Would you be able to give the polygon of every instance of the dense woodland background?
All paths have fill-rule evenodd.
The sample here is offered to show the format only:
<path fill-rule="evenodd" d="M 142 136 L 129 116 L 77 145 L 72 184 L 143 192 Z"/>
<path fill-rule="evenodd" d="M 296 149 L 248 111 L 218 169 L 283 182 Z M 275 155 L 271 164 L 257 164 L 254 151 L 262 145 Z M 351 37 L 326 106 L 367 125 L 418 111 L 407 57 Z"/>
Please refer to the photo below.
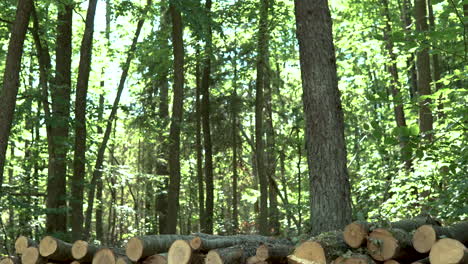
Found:
<path fill-rule="evenodd" d="M 164 0 L 152 2 L 117 0 L 96 1 L 36 0 L 32 9 L 22 55 L 19 90 L 6 153 L 3 157 L 0 199 L 0 252 L 11 251 L 12 242 L 20 233 L 38 239 L 48 232 L 68 240 L 88 238 L 104 244 L 115 244 L 134 235 L 201 231 L 220 234 L 251 233 L 292 236 L 312 231 L 311 191 L 317 184 L 309 174 L 308 158 L 312 161 L 314 155 L 306 151 L 304 107 L 303 101 L 294 2 L 289 0 L 251 0 L 235 1 Z M 344 115 L 348 173 L 351 186 L 352 218 L 393 220 L 429 213 L 449 223 L 466 219 L 468 215 L 467 50 L 468 4 L 466 0 L 330 0 L 339 87 Z M 0 72 L 7 72 L 6 61 L 17 9 L 28 0 L 0 0 Z M 5 110 L 12 103 L 3 90 L 0 101 Z M 180 186 L 168 178 L 180 177 Z M 2 134 L 8 123 L 2 118 Z"/>

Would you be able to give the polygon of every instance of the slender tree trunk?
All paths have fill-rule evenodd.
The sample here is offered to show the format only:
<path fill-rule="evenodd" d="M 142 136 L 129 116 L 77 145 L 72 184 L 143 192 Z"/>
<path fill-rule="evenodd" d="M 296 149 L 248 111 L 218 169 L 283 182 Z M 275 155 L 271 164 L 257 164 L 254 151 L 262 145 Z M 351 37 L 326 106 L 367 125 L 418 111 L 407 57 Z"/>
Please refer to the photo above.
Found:
<path fill-rule="evenodd" d="M 172 234 L 176 233 L 177 222 L 178 218 L 179 198 L 181 176 L 180 167 L 180 133 L 182 120 L 183 108 L 184 73 L 184 53 L 182 17 L 180 11 L 175 5 L 174 0 L 171 0 L 170 7 L 173 27 L 172 32 L 172 38 L 174 58 L 174 83 L 173 88 L 174 92 L 173 99 L 173 105 L 170 132 L 169 161 L 170 177 L 168 195 L 168 214 L 165 233 Z"/>
<path fill-rule="evenodd" d="M 1 186 L 3 182 L 3 176 L 6 159 L 6 155 L 16 104 L 16 99 L 20 84 L 19 75 L 21 68 L 21 62 L 26 31 L 29 23 L 29 19 L 33 6 L 33 0 L 19 0 L 17 6 L 16 18 L 11 28 L 11 33 L 3 78 L 3 87 L 0 91 L 0 105 L 2 106 L 0 109 L 0 198 L 2 194 Z"/>
<path fill-rule="evenodd" d="M 128 73 L 129 68 L 135 52 L 138 39 L 145 19 L 146 11 L 151 4 L 151 0 L 148 0 L 148 4 L 142 17 L 138 22 L 136 31 L 130 47 L 127 53 L 127 58 L 122 68 L 122 72 L 117 90 L 117 94 L 114 100 L 111 111 L 107 120 L 106 127 L 102 141 L 99 147 L 93 174 L 90 185 L 91 185 L 88 195 L 88 207 L 86 213 L 86 220 L 84 232 L 84 238 L 89 238 L 91 227 L 92 212 L 94 204 L 95 189 L 96 183 L 102 176 L 104 156 L 108 141 L 113 127 L 112 123 L 117 117 L 117 112 L 120 100 Z"/>
<path fill-rule="evenodd" d="M 399 0 L 400 2 L 402 18 L 403 25 L 403 29 L 405 33 L 406 39 L 409 41 L 411 37 L 412 18 L 411 17 L 411 4 L 410 0 Z M 411 53 L 406 62 L 407 66 L 409 70 L 408 74 L 409 86 L 409 91 L 411 99 L 416 98 L 417 84 L 417 77 L 415 63 L 415 59 L 414 54 Z"/>
<path fill-rule="evenodd" d="M 103 224 L 103 184 L 102 177 L 96 181 L 96 198 L 97 202 L 96 211 L 96 239 L 102 242 L 104 241 Z M 104 96 L 101 94 L 99 98 L 99 102 L 98 117 L 99 122 L 104 122 L 103 118 L 104 106 Z M 103 133 L 103 129 L 100 124 L 97 129 L 98 134 L 100 135 Z M 104 88 L 104 73 L 102 75 L 101 88 Z"/>
<path fill-rule="evenodd" d="M 394 108 L 394 114 L 397 127 L 406 127 L 406 120 L 403 105 L 403 99 L 400 92 L 400 86 L 397 63 L 397 56 L 393 50 L 394 48 L 394 43 L 390 37 L 392 33 L 391 22 L 388 0 L 382 0 L 384 11 L 385 23 L 384 38 L 386 42 L 386 48 L 391 61 L 390 65 L 388 66 L 388 70 L 391 76 L 391 80 L 390 87 L 392 91 Z M 404 151 L 407 151 L 405 147 L 407 144 L 407 139 L 400 135 L 399 140 L 403 159 L 405 163 L 405 168 L 409 171 L 412 165 L 411 159 L 411 155 L 405 155 Z"/>
<path fill-rule="evenodd" d="M 268 42 L 268 20 L 269 0 L 260 0 L 260 15 L 258 37 L 257 71 L 256 86 L 255 111 L 255 128 L 256 160 L 257 171 L 260 187 L 260 202 L 259 227 L 260 234 L 264 235 L 268 235 L 268 179 L 265 170 L 264 157 L 265 153 L 264 149 L 263 132 L 264 97 L 265 75 L 267 70 Z"/>
<path fill-rule="evenodd" d="M 297 148 L 298 155 L 297 168 L 297 174 L 298 200 L 297 209 L 298 221 L 297 225 L 298 235 L 302 233 L 302 228 L 301 230 L 302 224 L 302 173 L 301 169 L 302 157 L 302 149 L 303 143 L 299 136 L 299 133 L 297 133 L 297 139 L 298 143 Z"/>
<path fill-rule="evenodd" d="M 237 54 L 236 52 L 233 61 L 234 75 L 232 83 L 233 88 L 233 92 L 231 101 L 232 127 L 232 150 L 233 154 L 232 161 L 233 179 L 232 184 L 232 210 L 232 233 L 236 233 L 239 232 L 239 225 L 238 192 L 238 173 L 237 169 L 238 159 L 237 141 L 238 135 L 237 127 L 238 123 L 237 118 L 238 101 L 237 94 L 237 81 L 238 77 L 237 62 Z"/>
<path fill-rule="evenodd" d="M 94 22 L 97 0 L 90 0 L 87 13 L 84 32 L 80 49 L 80 58 L 76 88 L 75 111 L 75 137 L 73 171 L 73 176 L 71 182 L 71 199 L 70 203 L 72 212 L 72 237 L 75 239 L 87 237 L 83 232 L 83 196 L 85 175 L 86 155 L 86 108 L 88 85 L 89 78 L 91 67 L 92 50 L 93 44 Z"/>
<path fill-rule="evenodd" d="M 203 161 L 201 131 L 201 108 L 200 99 L 201 89 L 200 56 L 198 49 L 197 52 L 196 78 L 196 142 L 197 168 L 198 190 L 199 217 L 200 221 L 200 230 L 204 229 L 202 226 L 205 220 L 204 207 L 204 182 L 203 165 Z"/>
<path fill-rule="evenodd" d="M 422 47 L 417 53 L 417 70 L 418 90 L 419 96 L 431 95 L 431 89 L 430 85 L 431 79 L 430 62 L 429 51 L 428 47 Z M 419 123 L 420 131 L 423 137 L 431 141 L 433 137 L 432 135 L 433 125 L 433 116 L 430 107 L 431 100 L 427 99 L 421 99 L 419 105 Z M 426 0 L 415 0 L 415 13 L 416 29 L 418 33 L 425 34 L 428 30 L 426 6 Z M 422 45 L 426 45 L 424 42 Z"/>
<path fill-rule="evenodd" d="M 432 55 L 433 80 L 435 88 L 435 91 L 438 91 L 442 89 L 442 83 L 439 82 L 441 78 L 441 69 L 440 64 L 439 55 L 436 51 Z M 436 31 L 435 20 L 433 9 L 431 1 L 432 0 L 428 0 L 429 21 L 430 29 L 430 30 L 434 32 Z M 439 101 L 437 106 L 439 113 L 438 112 L 438 117 L 440 120 L 443 116 L 443 109 L 442 96 L 440 96 L 438 101 Z M 432 45 L 437 45 L 437 42 Z"/>
<path fill-rule="evenodd" d="M 283 191 L 284 199 L 285 199 L 284 206 L 287 207 L 289 206 L 288 196 L 287 183 L 286 177 L 285 160 L 285 156 L 284 152 L 285 150 L 283 146 L 282 152 L 280 154 L 280 163 L 281 179 L 283 187 Z M 287 223 L 288 231 L 291 227 L 291 216 L 288 212 L 287 214 Z"/>
<path fill-rule="evenodd" d="M 300 58 L 306 128 L 305 134 L 310 178 L 311 204 L 311 220 L 312 234 L 317 234 L 325 231 L 341 229 L 351 221 L 351 209 L 350 186 L 346 162 L 346 147 L 344 139 L 344 120 L 337 80 L 336 61 L 332 33 L 332 22 L 327 0 L 295 0 L 295 7 L 297 26 L 297 35 L 299 42 Z"/>
<path fill-rule="evenodd" d="M 211 0 L 207 0 L 205 8 L 206 15 L 205 34 L 206 35 L 204 56 L 203 63 L 203 72 L 201 82 L 201 88 L 202 96 L 201 109 L 204 149 L 205 165 L 204 169 L 206 188 L 206 193 L 204 227 L 202 231 L 209 234 L 213 234 L 213 219 L 214 197 L 213 163 L 212 158 L 212 148 L 210 122 L 210 80 L 211 68 L 212 44 L 211 15 L 211 8 L 212 2 Z"/>

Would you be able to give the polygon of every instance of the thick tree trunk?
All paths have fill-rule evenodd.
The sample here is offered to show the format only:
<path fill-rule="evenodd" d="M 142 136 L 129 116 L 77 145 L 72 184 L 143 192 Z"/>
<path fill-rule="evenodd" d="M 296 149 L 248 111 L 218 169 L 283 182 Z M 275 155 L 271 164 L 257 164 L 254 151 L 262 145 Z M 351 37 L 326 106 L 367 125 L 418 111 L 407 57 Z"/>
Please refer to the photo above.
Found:
<path fill-rule="evenodd" d="M 76 239 L 83 237 L 83 196 L 85 175 L 86 155 L 86 109 L 88 85 L 89 77 L 91 69 L 91 63 L 93 42 L 94 22 L 97 0 L 90 0 L 87 13 L 84 32 L 80 49 L 80 58 L 76 88 L 75 111 L 75 140 L 74 151 L 73 174 L 71 182 L 71 199 L 70 203 L 72 212 L 72 236 Z M 85 233 L 84 237 L 87 237 Z"/>
<path fill-rule="evenodd" d="M 211 58 L 213 50 L 212 45 L 211 14 L 211 8 L 212 2 L 211 0 L 207 0 L 205 6 L 206 17 L 205 32 L 206 39 L 205 42 L 205 47 L 203 65 L 203 72 L 201 82 L 202 99 L 201 106 L 202 121 L 204 149 L 205 165 L 204 169 L 206 188 L 205 213 L 203 231 L 206 233 L 213 233 L 213 219 L 214 197 L 214 186 L 213 171 L 212 150 L 211 133 L 210 122 L 210 90 Z"/>
<path fill-rule="evenodd" d="M 306 124 L 306 142 L 310 177 L 311 205 L 311 221 L 312 233 L 317 234 L 324 231 L 340 229 L 351 221 L 350 185 L 346 163 L 346 148 L 344 138 L 344 120 L 337 80 L 336 63 L 332 35 L 332 23 L 327 0 L 296 0 L 297 35 L 299 42 L 300 57 L 303 89 L 304 109 Z"/>
<path fill-rule="evenodd" d="M 255 114 L 255 151 L 257 172 L 260 188 L 260 207 L 259 222 L 258 222 L 260 234 L 264 235 L 268 234 L 268 180 L 265 169 L 264 157 L 265 153 L 264 149 L 263 128 L 264 122 L 263 118 L 264 112 L 264 97 L 265 75 L 268 68 L 267 64 L 268 48 L 268 20 L 269 0 L 260 0 L 260 14 L 258 36 L 257 57 L 256 68 L 257 72 L 256 83 Z"/>
<path fill-rule="evenodd" d="M 16 99 L 20 84 L 19 75 L 21 68 L 21 58 L 22 58 L 24 42 L 31 12 L 33 7 L 33 0 L 18 0 L 16 17 L 11 29 L 11 33 L 3 78 L 3 87 L 0 91 L 0 105 L 2 106 L 0 109 L 0 197 L 2 192 L 1 187 L 3 180 L 3 176 L 6 159 L 6 155 L 16 104 Z"/>
<path fill-rule="evenodd" d="M 431 95 L 431 89 L 430 85 L 431 79 L 430 60 L 428 47 L 422 47 L 417 53 L 417 58 L 416 62 L 417 66 L 417 78 L 418 92 L 420 97 L 423 96 Z M 431 141 L 433 137 L 432 133 L 433 127 L 433 116 L 430 107 L 431 100 L 427 99 L 421 99 L 419 105 L 419 123 L 420 131 L 423 137 Z M 426 4 L 426 0 L 414 0 L 415 10 L 416 31 L 420 34 L 425 34 L 428 30 Z M 427 45 L 424 42 L 423 45 Z"/>
<path fill-rule="evenodd" d="M 170 128 L 169 161 L 170 178 L 168 194 L 168 213 L 165 233 L 176 233 L 177 221 L 178 217 L 180 184 L 181 179 L 180 164 L 180 133 L 182 120 L 183 108 L 184 73 L 184 54 L 182 17 L 180 11 L 174 2 L 174 0 L 171 0 L 170 7 L 173 27 L 172 36 L 174 59 L 174 80 L 173 91 L 174 89 L 172 115 Z"/>
<path fill-rule="evenodd" d="M 128 75 L 128 71 L 135 52 L 138 39 L 145 19 L 144 18 L 149 5 L 150 7 L 151 0 L 148 0 L 148 4 L 142 17 L 138 22 L 136 31 L 130 47 L 127 52 L 128 56 L 122 68 L 122 72 L 117 90 L 117 94 L 114 100 L 110 115 L 107 120 L 106 128 L 104 134 L 101 144 L 99 147 L 93 174 L 91 181 L 91 185 L 90 189 L 88 193 L 88 207 L 86 213 L 86 221 L 84 233 L 84 237 L 88 238 L 90 234 L 92 214 L 93 207 L 94 203 L 94 199 L 96 182 L 101 179 L 102 175 L 103 164 L 105 151 L 113 126 L 113 122 L 117 116 L 117 112 L 120 100 L 123 90 L 126 79 Z"/>

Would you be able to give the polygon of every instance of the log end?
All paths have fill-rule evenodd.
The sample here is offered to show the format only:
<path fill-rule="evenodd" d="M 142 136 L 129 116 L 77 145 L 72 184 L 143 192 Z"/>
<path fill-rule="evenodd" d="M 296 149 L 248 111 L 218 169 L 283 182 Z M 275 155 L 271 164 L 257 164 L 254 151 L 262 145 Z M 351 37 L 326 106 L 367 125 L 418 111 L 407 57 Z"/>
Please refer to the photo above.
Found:
<path fill-rule="evenodd" d="M 384 264 L 399 264 L 401 263 L 395 260 L 388 260 L 383 263 Z"/>
<path fill-rule="evenodd" d="M 447 238 L 443 238 L 436 242 L 433 246 L 430 252 L 429 258 L 431 264 L 442 264 L 461 263 L 466 257 L 468 261 L 468 252 L 465 246 L 460 242 L 454 239 Z"/>
<path fill-rule="evenodd" d="M 257 249 L 256 252 L 256 257 L 261 261 L 267 260 L 269 257 L 269 250 L 268 246 L 264 245 L 260 245 Z"/>
<path fill-rule="evenodd" d="M 15 244 L 15 252 L 18 254 L 23 254 L 24 250 L 28 248 L 30 246 L 29 243 L 29 239 L 27 237 L 23 236 L 20 236 L 16 239 Z"/>
<path fill-rule="evenodd" d="M 201 248 L 202 244 L 202 239 L 198 236 L 190 240 L 190 245 L 193 250 L 199 250 Z"/>
<path fill-rule="evenodd" d="M 413 236 L 412 241 L 414 247 L 417 252 L 422 253 L 426 253 L 430 251 L 432 246 L 434 245 L 437 239 L 436 231 L 434 229 L 431 225 L 423 225 L 416 230 Z"/>
<path fill-rule="evenodd" d="M 0 264 L 15 264 L 19 262 L 15 262 L 14 259 L 13 259 L 10 257 L 5 257 L 0 260 Z"/>
<path fill-rule="evenodd" d="M 167 264 L 167 258 L 161 255 L 154 255 L 149 257 L 148 257 L 141 263 L 144 264 Z"/>
<path fill-rule="evenodd" d="M 132 237 L 128 242 L 126 248 L 126 254 L 130 260 L 135 262 L 139 260 L 142 257 L 144 248 L 144 243 L 141 239 L 137 237 Z"/>
<path fill-rule="evenodd" d="M 292 255 L 288 256 L 288 260 L 292 263 L 307 263 L 326 264 L 326 259 L 325 252 L 322 246 L 318 243 L 314 241 L 306 241 L 298 246 L 294 251 Z"/>
<path fill-rule="evenodd" d="M 370 255 L 376 260 L 380 261 L 384 261 L 392 259 L 396 253 L 398 248 L 398 242 L 389 231 L 385 229 L 379 228 L 370 233 L 367 242 L 367 247 Z"/>
<path fill-rule="evenodd" d="M 127 258 L 129 257 L 118 257 L 116 261 L 116 264 L 131 264 L 131 261 Z"/>
<path fill-rule="evenodd" d="M 210 250 L 207 255 L 205 259 L 205 264 L 222 264 L 224 263 L 221 257 L 216 250 Z"/>
<path fill-rule="evenodd" d="M 187 264 L 190 262 L 192 254 L 192 249 L 188 241 L 182 240 L 175 240 L 177 241 L 173 242 L 168 252 L 168 262 L 170 263 Z"/>
<path fill-rule="evenodd" d="M 79 260 L 85 257 L 88 251 L 88 244 L 86 241 L 80 240 L 78 240 L 73 243 L 73 245 L 71 251 L 73 258 L 76 258 L 74 259 Z"/>
<path fill-rule="evenodd" d="M 116 264 L 116 259 L 114 253 L 111 249 L 105 248 L 103 248 L 96 252 L 96 253 L 93 258 L 92 263 L 93 264 Z"/>
<path fill-rule="evenodd" d="M 361 222 L 356 221 L 352 223 L 347 225 L 344 230 L 343 235 L 345 242 L 352 248 L 359 248 L 365 241 L 368 235 L 368 227 L 364 226 Z"/>
<path fill-rule="evenodd" d="M 39 252 L 43 257 L 47 257 L 55 253 L 58 247 L 58 243 L 57 243 L 56 239 L 51 236 L 46 236 L 40 241 L 39 246 Z"/>
<path fill-rule="evenodd" d="M 24 250 L 22 256 L 21 255 L 21 260 L 23 264 L 36 264 L 41 257 L 39 251 L 36 247 L 28 247 L 28 248 Z"/>

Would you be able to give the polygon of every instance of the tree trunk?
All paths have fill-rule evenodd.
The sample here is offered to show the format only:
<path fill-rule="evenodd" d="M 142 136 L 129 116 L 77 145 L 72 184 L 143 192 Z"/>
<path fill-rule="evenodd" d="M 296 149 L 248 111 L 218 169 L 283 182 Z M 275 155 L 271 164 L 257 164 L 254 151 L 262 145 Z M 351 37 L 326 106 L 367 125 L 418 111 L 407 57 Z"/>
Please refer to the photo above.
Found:
<path fill-rule="evenodd" d="M 233 175 L 232 188 L 232 233 L 237 233 L 239 230 L 239 223 L 238 196 L 238 173 L 237 169 L 238 159 L 237 142 L 238 134 L 237 127 L 238 123 L 237 118 L 238 101 L 237 88 L 237 80 L 238 76 L 237 63 L 237 53 L 235 53 L 233 61 L 234 75 L 232 83 L 233 93 L 231 98 L 232 132 L 232 153 L 233 151 L 232 164 Z"/>
<path fill-rule="evenodd" d="M 145 19 L 146 11 L 152 0 L 148 0 L 148 3 L 144 13 L 141 19 L 137 22 L 137 27 L 131 46 L 127 52 L 128 56 L 122 68 L 122 72 L 117 90 L 117 94 L 114 100 L 110 115 L 108 116 L 106 127 L 102 141 L 99 147 L 93 174 L 91 181 L 91 185 L 90 189 L 88 193 L 88 207 L 86 213 L 86 221 L 84 233 L 84 237 L 88 238 L 90 234 L 91 226 L 92 212 L 94 203 L 94 199 L 96 182 L 101 179 L 102 175 L 103 166 L 105 150 L 107 147 L 107 143 L 110 137 L 113 125 L 113 121 L 117 118 L 117 112 L 120 100 L 128 73 L 129 68 L 135 52 L 138 39 Z"/>
<path fill-rule="evenodd" d="M 71 199 L 70 203 L 72 212 L 72 236 L 76 239 L 83 237 L 83 195 L 85 175 L 86 155 L 86 110 L 88 83 L 91 67 L 92 50 L 93 44 L 94 22 L 97 0 L 90 0 L 86 17 L 85 28 L 80 49 L 80 58 L 76 88 L 75 111 L 75 140 L 74 151 L 73 174 L 71 182 Z M 87 237 L 85 233 L 84 237 Z"/>
<path fill-rule="evenodd" d="M 410 0 L 402 0 L 402 3 L 400 3 L 402 16 L 401 17 L 403 24 L 403 29 L 405 33 L 405 39 L 410 42 L 411 34 L 412 21 L 410 11 L 412 9 Z M 416 97 L 417 85 L 417 76 L 416 71 L 414 54 L 411 53 L 406 62 L 407 66 L 409 69 L 408 75 L 409 85 L 409 91 L 411 99 L 413 99 Z"/>
<path fill-rule="evenodd" d="M 264 95 L 265 77 L 268 68 L 267 64 L 268 48 L 268 20 L 269 0 L 260 0 L 260 14 L 257 53 L 258 51 L 256 70 L 257 70 L 256 85 L 255 112 L 255 151 L 257 172 L 260 188 L 260 199 L 259 228 L 260 234 L 264 235 L 268 234 L 268 179 L 265 171 L 264 154 L 265 156 L 263 134 Z"/>
<path fill-rule="evenodd" d="M 0 197 L 2 191 L 1 186 L 3 182 L 3 176 L 6 159 L 6 155 L 16 104 L 16 99 L 20 84 L 19 76 L 21 68 L 21 58 L 22 58 L 24 42 L 31 12 L 33 7 L 33 0 L 19 0 L 17 7 L 16 17 L 11 29 L 11 33 L 3 78 L 3 87 L 0 91 L 0 105 L 2 106 L 0 109 Z"/>
<path fill-rule="evenodd" d="M 431 79 L 430 62 L 429 51 L 428 47 L 422 47 L 417 53 L 417 83 L 419 96 L 424 96 L 431 95 L 431 89 L 430 85 Z M 421 99 L 419 105 L 419 125 L 422 136 L 426 139 L 430 141 L 432 140 L 433 120 L 432 112 L 430 108 L 431 99 Z M 428 30 L 426 6 L 426 0 L 415 0 L 414 5 L 415 5 L 415 9 L 416 31 L 420 34 L 425 34 Z M 423 45 L 427 45 L 424 42 Z"/>
<path fill-rule="evenodd" d="M 433 80 L 435 88 L 435 91 L 438 91 L 442 89 L 442 83 L 439 82 L 441 78 L 441 68 L 439 59 L 439 55 L 436 51 L 432 55 L 432 60 Z M 430 30 L 436 33 L 435 19 L 432 5 L 431 0 L 428 0 L 427 6 L 428 4 L 429 20 Z M 442 99 L 443 98 L 439 97 L 439 101 L 437 107 L 439 112 L 437 117 L 442 118 L 443 116 L 443 106 Z M 437 45 L 436 40 L 434 44 L 433 42 L 433 46 Z"/>
<path fill-rule="evenodd" d="M 212 50 L 211 10 L 212 0 L 207 0 L 205 6 L 206 18 L 205 31 L 204 35 L 206 36 L 203 63 L 203 70 L 201 82 L 201 90 L 202 94 L 201 109 L 202 120 L 203 138 L 204 146 L 205 168 L 204 172 L 205 176 L 206 189 L 205 212 L 203 232 L 211 234 L 213 233 L 213 219 L 214 197 L 213 165 L 212 156 L 212 148 L 210 122 L 210 94 L 209 90 L 210 86 L 211 62 Z"/>
<path fill-rule="evenodd" d="M 182 17 L 180 11 L 173 0 L 170 1 L 170 8 L 173 27 L 172 32 L 172 36 L 174 59 L 174 80 L 173 91 L 174 89 L 172 114 L 169 138 L 170 138 L 169 151 L 169 162 L 170 178 L 168 194 L 168 213 L 165 233 L 176 233 L 178 209 L 179 205 L 179 197 L 181 176 L 180 167 L 180 133 L 182 120 L 183 108 L 184 73 L 184 53 Z"/>
<path fill-rule="evenodd" d="M 200 59 L 200 55 L 198 49 L 197 51 L 196 77 L 196 142 L 197 168 L 198 190 L 198 199 L 199 211 L 200 229 L 203 229 L 203 223 L 205 218 L 204 209 L 204 186 L 203 163 L 203 159 L 201 133 L 201 106 L 200 102 L 201 86 Z"/>
<path fill-rule="evenodd" d="M 346 164 L 346 148 L 344 138 L 344 120 L 337 80 L 336 61 L 332 36 L 332 23 L 327 0 L 295 0 L 297 27 L 297 35 L 299 42 L 300 58 L 303 88 L 304 109 L 306 124 L 306 143 L 308 158 L 311 199 L 311 219 L 312 235 L 325 231 L 341 229 L 351 220 L 350 184 Z"/>
<path fill-rule="evenodd" d="M 96 198 L 97 202 L 96 211 L 96 239 L 102 243 L 104 242 L 103 216 L 103 182 L 102 177 L 96 181 Z M 101 93 L 99 100 L 98 118 L 100 122 L 104 122 L 103 118 L 104 106 L 104 97 Z M 97 129 L 98 134 L 101 135 L 103 132 L 102 126 L 100 124 Z M 101 81 L 101 86 L 103 89 L 104 81 Z"/>
<path fill-rule="evenodd" d="M 393 52 L 394 44 L 391 38 L 392 31 L 391 24 L 391 20 L 388 0 L 382 0 L 384 11 L 385 23 L 384 38 L 386 42 L 386 48 L 391 61 L 390 65 L 388 66 L 388 70 L 391 76 L 391 80 L 390 87 L 393 95 L 394 113 L 396 124 L 398 128 L 406 127 L 406 120 L 403 105 L 403 99 L 401 95 L 399 87 L 400 87 L 397 64 L 397 55 Z M 404 151 L 406 151 L 407 140 L 403 136 L 399 136 L 400 145 L 402 153 L 402 157 L 405 163 L 405 167 L 408 171 L 411 170 L 412 163 L 411 160 L 411 155 L 405 155 Z"/>

